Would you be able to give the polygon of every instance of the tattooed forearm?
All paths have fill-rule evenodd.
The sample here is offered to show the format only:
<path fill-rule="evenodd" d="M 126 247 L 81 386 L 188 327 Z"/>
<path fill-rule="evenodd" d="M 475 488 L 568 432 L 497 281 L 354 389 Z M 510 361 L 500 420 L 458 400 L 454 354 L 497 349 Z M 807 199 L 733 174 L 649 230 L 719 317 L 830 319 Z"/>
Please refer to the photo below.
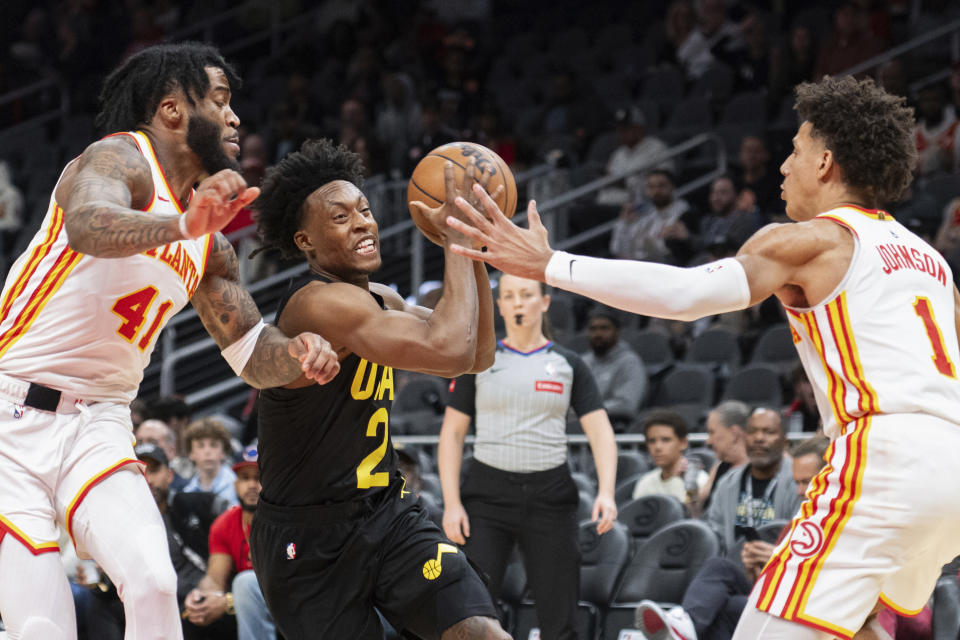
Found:
<path fill-rule="evenodd" d="M 57 198 L 64 210 L 66 230 L 71 248 L 79 252 L 100 257 L 125 257 L 181 239 L 177 219 L 173 216 L 158 216 L 141 213 L 137 208 L 147 206 L 153 194 L 153 180 L 150 166 L 133 143 L 124 137 L 106 139 L 90 146 L 77 161 L 76 165 L 69 168 L 62 186 L 58 189 Z"/>
<path fill-rule="evenodd" d="M 475 616 L 463 620 L 457 623 L 442 633 L 441 640 L 510 640 L 510 636 L 503 631 L 499 624 L 490 618 Z"/>
<path fill-rule="evenodd" d="M 71 248 L 81 253 L 106 258 L 116 258 L 129 256 L 182 239 L 176 216 L 153 216 L 137 213 L 109 203 L 92 203 L 87 206 L 71 212 L 66 219 L 67 234 Z"/>
<path fill-rule="evenodd" d="M 203 278 L 192 300 L 193 305 L 207 330 L 222 349 L 239 339 L 260 320 L 261 316 L 254 301 L 239 280 L 238 260 L 235 252 L 230 244 L 222 234 L 218 233 L 214 235 L 213 245 Z"/>
<path fill-rule="evenodd" d="M 288 345 L 290 341 L 281 331 L 272 325 L 268 325 L 260 334 L 254 352 L 242 372 L 242 379 L 255 388 L 263 388 L 283 386 L 300 378 L 302 372 L 299 361 L 290 354 Z"/>

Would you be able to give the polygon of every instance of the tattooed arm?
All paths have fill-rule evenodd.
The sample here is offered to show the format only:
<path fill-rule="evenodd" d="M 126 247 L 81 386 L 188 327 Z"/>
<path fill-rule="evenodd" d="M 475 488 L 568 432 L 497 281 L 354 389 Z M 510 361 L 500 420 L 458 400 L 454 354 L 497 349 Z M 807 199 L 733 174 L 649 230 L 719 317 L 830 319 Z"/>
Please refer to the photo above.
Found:
<path fill-rule="evenodd" d="M 213 239 L 213 245 L 203 278 L 192 299 L 193 305 L 205 327 L 221 350 L 239 340 L 260 321 L 261 315 L 249 293 L 239 281 L 238 259 L 232 247 L 222 234 L 216 233 Z M 326 341 L 315 334 L 304 332 L 291 339 L 273 325 L 267 325 L 259 335 L 252 355 L 240 375 L 251 386 L 258 388 L 283 386 L 306 377 L 322 384 L 332 379 L 339 370 L 338 358 Z"/>
<path fill-rule="evenodd" d="M 153 200 L 153 181 L 150 166 L 133 141 L 128 136 L 116 136 L 101 140 L 89 146 L 79 158 L 67 168 L 55 197 L 64 210 L 64 220 L 70 247 L 76 251 L 98 257 L 115 258 L 128 256 L 184 238 L 177 216 L 142 212 Z M 228 223 L 239 210 L 259 195 L 259 188 L 247 188 L 243 178 L 234 171 L 224 170 L 202 181 L 185 214 L 187 237 L 197 237 L 219 230 Z"/>

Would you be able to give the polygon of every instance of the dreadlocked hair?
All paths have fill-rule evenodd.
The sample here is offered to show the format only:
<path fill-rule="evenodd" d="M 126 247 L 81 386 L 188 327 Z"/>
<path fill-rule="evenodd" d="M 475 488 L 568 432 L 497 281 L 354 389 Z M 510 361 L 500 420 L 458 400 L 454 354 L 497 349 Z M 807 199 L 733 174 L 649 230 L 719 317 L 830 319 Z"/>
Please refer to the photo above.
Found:
<path fill-rule="evenodd" d="M 258 235 L 262 246 L 253 254 L 272 249 L 278 250 L 284 258 L 300 257 L 301 253 L 294 240 L 294 235 L 301 227 L 304 205 L 309 195 L 325 184 L 337 180 L 345 180 L 361 189 L 363 182 L 363 166 L 361 157 L 343 145 L 335 145 L 330 139 L 305 140 L 299 151 L 288 154 L 276 165 L 267 170 L 261 186 L 261 195 L 253 202 L 254 217 L 258 227 Z"/>
<path fill-rule="evenodd" d="M 149 124 L 162 98 L 180 87 L 191 105 L 203 98 L 211 85 L 205 67 L 215 67 L 223 70 L 232 89 L 236 90 L 242 84 L 234 67 L 226 62 L 216 48 L 206 44 L 195 42 L 183 42 L 149 47 L 131 56 L 107 76 L 99 96 L 100 110 L 95 119 L 95 125 L 101 134 L 132 130 L 143 124 Z"/>
<path fill-rule="evenodd" d="M 827 76 L 818 82 L 797 85 L 795 108 L 802 120 L 812 123 L 811 136 L 820 138 L 833 154 L 848 186 L 865 198 L 872 207 L 887 206 L 900 200 L 912 180 L 912 171 L 918 158 L 913 137 L 914 117 L 913 109 L 907 106 L 905 98 L 887 93 L 869 78 L 859 81 L 850 76 L 835 78 Z"/>

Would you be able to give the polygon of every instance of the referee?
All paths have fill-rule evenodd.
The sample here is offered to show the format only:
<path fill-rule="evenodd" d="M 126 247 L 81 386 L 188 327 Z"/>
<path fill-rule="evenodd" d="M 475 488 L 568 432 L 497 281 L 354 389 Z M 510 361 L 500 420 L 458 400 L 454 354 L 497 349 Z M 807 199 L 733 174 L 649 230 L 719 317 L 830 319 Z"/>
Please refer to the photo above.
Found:
<path fill-rule="evenodd" d="M 537 281 L 506 275 L 499 282 L 498 308 L 506 324 L 506 338 L 498 343 L 494 364 L 487 371 L 458 378 L 443 422 L 438 453 L 444 504 L 443 530 L 451 540 L 464 546 L 469 559 L 489 576 L 488 587 L 495 602 L 501 590 L 505 570 L 514 546 L 518 543 L 535 600 L 539 626 L 544 640 L 576 638 L 574 619 L 578 599 L 580 558 L 577 540 L 577 511 L 579 494 L 567 465 L 566 414 L 573 407 L 587 435 L 597 467 L 599 490 L 592 510 L 599 534 L 610 530 L 618 512 L 613 498 L 617 452 L 613 432 L 592 374 L 576 353 L 556 345 L 544 335 L 543 318 L 551 300 Z M 474 459 L 460 488 L 460 474 L 464 440 L 472 419 L 475 425 Z"/>

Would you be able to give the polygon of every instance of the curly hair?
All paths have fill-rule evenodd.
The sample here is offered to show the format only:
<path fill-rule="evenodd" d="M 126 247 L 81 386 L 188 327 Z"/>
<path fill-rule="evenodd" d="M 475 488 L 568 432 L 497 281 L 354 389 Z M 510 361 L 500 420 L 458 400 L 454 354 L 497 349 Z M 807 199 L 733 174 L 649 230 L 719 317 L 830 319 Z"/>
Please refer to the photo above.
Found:
<path fill-rule="evenodd" d="M 325 184 L 337 180 L 344 180 L 362 189 L 363 179 L 363 166 L 361 157 L 343 145 L 335 145 L 330 139 L 305 140 L 299 151 L 288 154 L 276 165 L 267 169 L 261 188 L 261 194 L 253 203 L 254 216 L 257 224 L 261 250 L 277 249 L 285 259 L 298 257 L 302 254 L 294 241 L 294 235 L 301 227 L 304 204 L 309 195 Z"/>
<path fill-rule="evenodd" d="M 822 140 L 842 170 L 846 184 L 867 199 L 868 206 L 883 206 L 899 201 L 912 180 L 912 171 L 916 164 L 917 154 L 913 137 L 914 113 L 904 98 L 887 93 L 870 79 L 859 81 L 850 76 L 835 78 L 826 75 L 820 82 L 797 85 L 795 108 L 802 120 L 812 123 L 811 135 Z"/>
<path fill-rule="evenodd" d="M 223 70 L 232 89 L 240 88 L 241 80 L 236 71 L 213 46 L 196 42 L 184 42 L 149 47 L 131 56 L 107 76 L 99 96 L 100 110 L 95 119 L 95 125 L 101 134 L 132 130 L 143 124 L 149 124 L 162 98 L 178 88 L 182 89 L 189 103 L 194 106 L 196 99 L 202 99 L 211 86 L 205 67 L 216 67 Z"/>

